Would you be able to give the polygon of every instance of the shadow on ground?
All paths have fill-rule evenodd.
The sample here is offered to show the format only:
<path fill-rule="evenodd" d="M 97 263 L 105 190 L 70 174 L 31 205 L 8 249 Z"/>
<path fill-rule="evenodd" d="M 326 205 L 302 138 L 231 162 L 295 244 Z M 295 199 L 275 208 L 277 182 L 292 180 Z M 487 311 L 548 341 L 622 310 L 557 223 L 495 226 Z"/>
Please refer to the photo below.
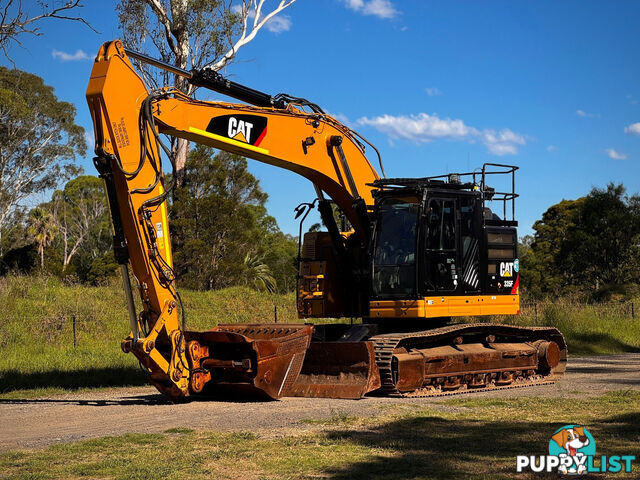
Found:
<path fill-rule="evenodd" d="M 138 395 L 115 400 L 101 399 L 71 399 L 57 398 L 13 399 L 0 399 L 0 404 L 50 404 L 55 403 L 82 406 L 118 406 L 141 405 L 165 405 L 170 404 L 169 400 L 161 394 L 155 394 L 151 395 Z"/>
<path fill-rule="evenodd" d="M 563 424 L 550 422 L 523 422 L 516 419 L 512 422 L 495 422 L 468 420 L 448 420 L 430 417 L 420 417 L 394 421 L 367 431 L 342 430 L 329 433 L 329 439 L 336 441 L 344 441 L 384 451 L 393 451 L 395 455 L 380 455 L 369 461 L 352 464 L 340 470 L 326 471 L 328 477 L 335 480 L 360 479 L 377 480 L 431 478 L 438 479 L 485 478 L 558 479 L 558 473 L 540 474 L 516 474 L 516 455 L 546 455 L 551 434 Z M 612 417 L 590 424 L 589 429 L 596 439 L 599 454 L 637 455 L 637 443 L 640 439 L 640 412 Z M 602 474 L 596 475 L 581 475 L 580 479 L 603 478 Z"/>
<path fill-rule="evenodd" d="M 0 372 L 0 393 L 8 393 L 16 391 L 25 391 L 50 388 L 68 389 L 71 393 L 75 390 L 86 388 L 150 386 L 147 374 L 138 368 L 132 367 L 121 367 L 119 368 L 100 368 L 71 371 L 62 371 L 56 370 L 27 374 L 12 370 Z M 159 405 L 171 403 L 164 395 L 159 393 L 151 395 L 139 395 L 115 400 L 93 399 L 8 398 L 0 399 L 0 403 L 10 404 L 49 403 L 64 403 L 80 405 L 106 406 L 111 405 Z M 238 403 L 259 403 L 274 401 L 265 396 L 243 392 L 240 396 L 232 391 L 220 390 L 212 390 L 211 392 L 185 398 L 178 399 L 177 403 L 220 401 Z"/>
<path fill-rule="evenodd" d="M 0 386 L 2 394 L 17 390 L 30 390 L 46 388 L 54 388 L 75 389 L 120 386 L 135 386 L 148 385 L 146 373 L 135 367 L 97 368 L 69 371 L 52 370 L 34 373 L 23 373 L 16 370 L 7 370 L 0 372 Z"/>

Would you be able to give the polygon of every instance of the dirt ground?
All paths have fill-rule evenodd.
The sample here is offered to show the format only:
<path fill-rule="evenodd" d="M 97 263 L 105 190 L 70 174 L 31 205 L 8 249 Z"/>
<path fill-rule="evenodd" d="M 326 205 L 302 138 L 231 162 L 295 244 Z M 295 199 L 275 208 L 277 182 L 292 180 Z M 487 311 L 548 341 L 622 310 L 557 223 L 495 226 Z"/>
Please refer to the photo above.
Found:
<path fill-rule="evenodd" d="M 315 427 L 300 421 L 306 419 L 323 419 L 338 415 L 368 416 L 377 414 L 392 405 L 400 403 L 427 405 L 433 408 L 447 408 L 446 399 L 422 398 L 403 399 L 374 397 L 357 400 L 286 398 L 279 401 L 265 402 L 196 401 L 179 405 L 171 405 L 151 387 L 117 388 L 81 394 L 74 394 L 35 399 L 0 399 L 0 450 L 43 447 L 52 444 L 110 435 L 119 435 L 132 432 L 159 432 L 176 427 L 222 431 L 250 431 L 281 435 L 293 431 L 302 431 Z M 589 395 L 598 395 L 610 390 L 632 389 L 640 390 L 640 353 L 607 356 L 570 358 L 566 375 L 558 384 L 471 394 L 489 397 L 506 397 L 531 396 L 579 397 Z"/>

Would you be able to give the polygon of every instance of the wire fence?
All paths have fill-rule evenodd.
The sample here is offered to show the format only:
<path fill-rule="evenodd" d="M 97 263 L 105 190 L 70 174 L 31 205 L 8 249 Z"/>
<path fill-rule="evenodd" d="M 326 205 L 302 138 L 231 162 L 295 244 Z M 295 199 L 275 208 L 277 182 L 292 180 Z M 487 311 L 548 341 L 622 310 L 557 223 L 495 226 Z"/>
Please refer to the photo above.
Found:
<path fill-rule="evenodd" d="M 544 310 L 550 307 L 560 307 L 566 309 L 585 310 L 589 310 L 598 316 L 607 316 L 636 319 L 637 310 L 636 303 L 632 301 L 626 302 L 583 303 L 564 300 L 560 302 L 545 301 L 531 302 L 522 302 L 520 306 L 521 314 L 526 315 L 534 316 L 537 320 Z"/>
<path fill-rule="evenodd" d="M 2 347 L 12 342 L 8 331 L 4 327 L 12 321 L 25 322 L 38 326 L 31 333 L 35 336 L 43 337 L 47 343 L 61 343 L 78 348 L 82 338 L 92 337 L 96 330 L 103 329 L 113 322 L 93 315 L 89 316 L 83 315 L 79 312 L 67 312 L 54 316 L 50 315 L 36 316 L 30 315 L 18 317 L 14 316 L 9 317 L 0 313 L 0 352 Z M 587 311 L 598 317 L 607 317 L 619 319 L 637 319 L 637 302 L 630 301 L 626 302 L 585 303 L 563 300 L 561 301 L 528 301 L 520 303 L 520 315 L 537 320 L 543 319 L 549 308 L 558 308 L 566 311 L 581 312 Z M 266 318 L 260 323 L 283 322 L 282 312 L 285 311 L 285 322 L 290 321 L 292 313 L 281 306 L 273 305 L 272 318 Z M 125 311 L 122 315 L 122 333 L 126 329 L 127 321 Z M 349 323 L 350 319 L 341 319 Z M 315 323 L 325 323 L 320 321 Z"/>
<path fill-rule="evenodd" d="M 32 313 L 22 315 L 8 314 L 0 311 L 0 355 L 4 346 L 21 344 L 28 337 L 46 344 L 71 346 L 75 348 L 89 341 L 93 341 L 96 334 L 108 337 L 118 336 L 115 329 L 125 338 L 129 323 L 127 313 L 124 308 L 117 317 L 109 315 L 102 315 L 92 312 L 88 314 L 80 309 L 70 309 L 66 311 L 37 315 Z M 304 322 L 303 318 L 298 320 L 295 305 L 280 305 L 274 304 L 268 315 L 231 315 L 212 324 L 196 326 L 187 321 L 187 330 L 206 330 L 215 326 L 219 323 L 289 323 Z"/>

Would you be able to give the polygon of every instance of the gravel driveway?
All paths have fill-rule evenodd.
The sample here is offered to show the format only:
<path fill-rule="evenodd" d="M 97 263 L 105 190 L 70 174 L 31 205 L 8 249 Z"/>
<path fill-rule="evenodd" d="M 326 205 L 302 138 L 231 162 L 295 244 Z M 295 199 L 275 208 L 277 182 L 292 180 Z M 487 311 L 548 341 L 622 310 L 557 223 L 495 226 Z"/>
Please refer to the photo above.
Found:
<path fill-rule="evenodd" d="M 274 435 L 313 428 L 299 420 L 329 418 L 337 413 L 362 416 L 375 415 L 390 405 L 407 402 L 432 406 L 436 408 L 447 408 L 442 399 L 424 398 L 401 399 L 372 397 L 360 400 L 347 400 L 292 398 L 269 402 L 196 401 L 179 405 L 168 404 L 152 387 L 116 388 L 94 392 L 35 399 L 13 400 L 0 399 L 0 450 L 41 447 L 57 443 L 110 435 L 119 435 L 130 432 L 161 432 L 173 426 L 218 431 L 242 431 L 267 432 Z M 569 397 L 600 394 L 609 390 L 632 389 L 640 390 L 640 354 L 623 354 L 606 356 L 570 358 L 566 375 L 560 382 L 553 385 L 472 394 L 490 397 L 539 396 Z"/>

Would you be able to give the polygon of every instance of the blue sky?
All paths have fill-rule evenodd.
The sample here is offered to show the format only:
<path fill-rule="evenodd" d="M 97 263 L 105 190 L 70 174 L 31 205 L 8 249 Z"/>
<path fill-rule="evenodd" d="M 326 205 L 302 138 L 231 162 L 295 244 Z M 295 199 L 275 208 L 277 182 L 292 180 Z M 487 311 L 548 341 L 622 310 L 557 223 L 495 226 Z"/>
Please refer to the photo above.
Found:
<path fill-rule="evenodd" d="M 623 182 L 631 193 L 640 192 L 640 2 L 622 0 L 594 1 L 500 1 L 298 0 L 273 25 L 240 51 L 237 62 L 226 68 L 225 74 L 240 82 L 270 93 L 285 92 L 311 99 L 358 130 L 380 148 L 388 176 L 419 177 L 473 169 L 485 162 L 512 163 L 521 167 L 516 182 L 520 198 L 515 206 L 521 235 L 531 233 L 531 225 L 551 205 L 565 198 L 576 198 L 610 182 Z M 43 21 L 41 37 L 22 37 L 24 48 L 14 47 L 11 52 L 18 68 L 41 75 L 46 83 L 54 87 L 59 98 L 77 105 L 77 121 L 90 131 L 91 123 L 84 96 L 93 57 L 102 42 L 120 36 L 113 2 L 88 0 L 82 14 L 101 34 L 97 34 L 80 24 L 58 21 Z M 285 232 L 298 234 L 292 208 L 315 197 L 311 183 L 291 173 L 252 161 L 249 166 L 269 195 L 268 209 Z M 88 173 L 94 173 L 90 153 L 80 162 Z M 36 1 L 23 2 L 35 10 Z"/>

